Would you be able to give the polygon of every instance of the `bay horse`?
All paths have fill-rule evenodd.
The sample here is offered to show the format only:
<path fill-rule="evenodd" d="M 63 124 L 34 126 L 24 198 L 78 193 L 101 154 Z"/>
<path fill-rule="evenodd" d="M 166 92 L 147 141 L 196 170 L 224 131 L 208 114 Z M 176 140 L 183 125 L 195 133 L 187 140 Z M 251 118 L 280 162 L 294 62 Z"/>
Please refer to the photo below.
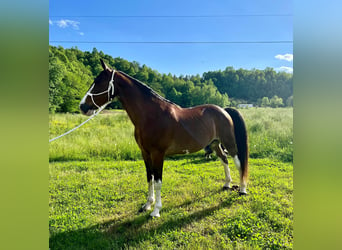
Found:
<path fill-rule="evenodd" d="M 87 116 L 91 115 L 101 106 L 108 104 L 116 97 L 122 104 L 135 128 L 134 137 L 141 151 L 146 168 L 148 187 L 148 195 L 147 202 L 142 206 L 141 211 L 151 210 L 151 206 L 155 203 L 153 212 L 149 215 L 153 217 L 159 217 L 162 206 L 161 196 L 162 179 L 164 156 L 197 152 L 216 140 L 220 143 L 213 144 L 212 148 L 220 159 L 224 167 L 225 173 L 225 183 L 223 189 L 230 190 L 232 181 L 228 164 L 227 155 L 220 145 L 221 144 L 233 158 L 240 175 L 240 181 L 239 194 L 246 194 L 248 169 L 248 151 L 247 134 L 242 116 L 231 115 L 219 106 L 207 104 L 188 108 L 183 108 L 159 95 L 148 86 L 136 79 L 120 71 L 113 70 L 100 59 L 103 70 L 96 78 L 80 103 L 80 111 Z"/>

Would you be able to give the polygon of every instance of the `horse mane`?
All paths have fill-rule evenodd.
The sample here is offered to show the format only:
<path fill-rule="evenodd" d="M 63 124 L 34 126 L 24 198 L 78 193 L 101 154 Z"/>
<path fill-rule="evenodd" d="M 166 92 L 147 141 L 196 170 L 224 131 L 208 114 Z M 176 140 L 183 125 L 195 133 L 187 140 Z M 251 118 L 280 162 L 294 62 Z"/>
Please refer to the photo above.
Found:
<path fill-rule="evenodd" d="M 142 82 L 137 79 L 136 79 L 129 75 L 121 71 L 118 71 L 121 73 L 126 77 L 130 79 L 139 89 L 143 94 L 149 96 L 154 97 L 162 101 L 164 101 L 171 104 L 178 106 L 178 105 L 167 99 L 163 97 L 156 92 L 151 88 Z"/>

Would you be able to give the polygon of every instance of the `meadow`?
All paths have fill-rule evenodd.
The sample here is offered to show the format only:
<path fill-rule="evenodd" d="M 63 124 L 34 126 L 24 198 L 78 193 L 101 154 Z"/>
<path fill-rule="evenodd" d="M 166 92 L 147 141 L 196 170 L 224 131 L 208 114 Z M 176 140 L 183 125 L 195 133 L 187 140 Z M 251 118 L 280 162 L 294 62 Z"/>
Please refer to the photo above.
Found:
<path fill-rule="evenodd" d="M 248 127 L 250 151 L 250 170 L 247 196 L 240 196 L 235 192 L 223 191 L 224 171 L 220 162 L 215 156 L 209 160 L 205 160 L 203 151 L 189 155 L 170 157 L 165 160 L 162 193 L 163 207 L 160 218 L 149 219 L 149 212 L 138 213 L 139 208 L 145 203 L 147 195 L 147 188 L 145 168 L 140 153 L 133 136 L 133 126 L 124 111 L 107 111 L 72 133 L 50 144 L 49 153 L 50 157 L 49 210 L 50 249 L 236 249 L 293 249 L 293 152 L 292 109 L 253 108 L 241 110 Z M 83 122 L 87 118 L 78 114 L 55 114 L 49 116 L 50 130 L 50 139 Z M 230 157 L 229 162 L 234 184 L 238 184 L 239 176 Z"/>

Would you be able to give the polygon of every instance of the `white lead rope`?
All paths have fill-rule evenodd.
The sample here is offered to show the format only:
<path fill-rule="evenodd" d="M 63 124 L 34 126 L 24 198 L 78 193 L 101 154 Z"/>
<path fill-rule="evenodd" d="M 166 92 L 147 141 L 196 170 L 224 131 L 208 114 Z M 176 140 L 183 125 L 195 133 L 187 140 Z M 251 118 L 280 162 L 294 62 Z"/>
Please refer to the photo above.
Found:
<path fill-rule="evenodd" d="M 85 98 L 88 96 L 90 96 L 93 103 L 98 109 L 98 110 L 85 121 L 81 123 L 81 124 L 74 128 L 61 135 L 49 140 L 49 142 L 51 142 L 64 136 L 70 133 L 83 125 L 100 113 L 112 100 L 112 98 L 110 98 L 110 88 L 111 90 L 112 95 L 114 95 L 114 77 L 115 71 L 114 69 L 111 78 L 111 80 L 109 81 L 107 90 L 100 93 L 91 93 L 91 91 L 93 88 L 95 84 L 96 83 L 93 84 L 86 94 L 84 98 Z M 107 103 L 106 103 L 103 105 L 101 107 L 96 104 L 93 98 L 93 96 L 100 95 L 106 93 L 108 92 L 108 98 Z"/>
<path fill-rule="evenodd" d="M 93 118 L 97 115 L 105 108 L 108 103 L 106 103 L 106 104 L 102 106 L 92 115 L 85 121 L 83 122 L 79 125 L 63 134 L 54 138 L 49 140 L 49 142 L 51 142 L 64 136 L 68 134 L 82 126 Z"/>

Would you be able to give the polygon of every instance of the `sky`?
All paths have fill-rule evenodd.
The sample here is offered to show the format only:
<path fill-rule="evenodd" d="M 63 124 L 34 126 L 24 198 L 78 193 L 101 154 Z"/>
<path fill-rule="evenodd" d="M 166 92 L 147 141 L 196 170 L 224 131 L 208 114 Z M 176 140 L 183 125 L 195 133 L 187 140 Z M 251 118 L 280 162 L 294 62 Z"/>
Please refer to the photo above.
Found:
<path fill-rule="evenodd" d="M 49 0 L 49 44 L 66 48 L 76 47 L 83 51 L 91 51 L 95 48 L 113 57 L 120 57 L 129 61 L 135 61 L 144 64 L 161 73 L 180 75 L 201 75 L 205 72 L 217 70 L 223 70 L 227 67 L 250 69 L 263 69 L 271 67 L 278 71 L 293 72 L 293 2 L 289 0 L 245 0 L 241 1 L 231 0 L 196 1 L 176 0 L 170 1 L 154 0 L 100 1 L 78 0 L 69 1 L 63 0 Z"/>

